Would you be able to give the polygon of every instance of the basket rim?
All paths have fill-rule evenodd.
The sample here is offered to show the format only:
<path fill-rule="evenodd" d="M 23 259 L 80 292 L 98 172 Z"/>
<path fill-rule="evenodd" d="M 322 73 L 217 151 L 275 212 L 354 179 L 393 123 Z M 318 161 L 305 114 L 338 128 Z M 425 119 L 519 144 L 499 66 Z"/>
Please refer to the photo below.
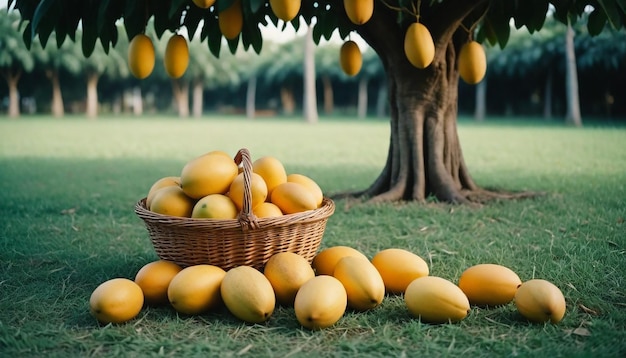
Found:
<path fill-rule="evenodd" d="M 146 196 L 135 203 L 135 214 L 145 222 L 156 223 L 165 226 L 175 226 L 191 228 L 199 228 L 220 230 L 239 228 L 243 230 L 259 230 L 269 227 L 281 227 L 319 221 L 329 218 L 335 212 L 335 204 L 333 200 L 324 196 L 322 204 L 319 208 L 298 213 L 284 215 L 279 217 L 259 218 L 255 217 L 252 224 L 246 220 L 242 220 L 241 215 L 236 219 L 220 219 L 198 218 L 178 217 L 160 214 L 153 212 L 146 208 Z"/>

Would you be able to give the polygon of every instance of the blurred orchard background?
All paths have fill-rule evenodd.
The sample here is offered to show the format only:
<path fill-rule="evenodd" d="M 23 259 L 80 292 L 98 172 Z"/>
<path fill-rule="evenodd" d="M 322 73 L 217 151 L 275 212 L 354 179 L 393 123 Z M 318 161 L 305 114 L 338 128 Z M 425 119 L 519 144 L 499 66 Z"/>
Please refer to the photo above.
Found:
<path fill-rule="evenodd" d="M 263 48 L 260 54 L 239 49 L 233 54 L 224 45 L 219 59 L 212 55 L 207 44 L 199 41 L 199 34 L 184 34 L 189 40 L 190 63 L 184 77 L 174 80 L 166 75 L 162 64 L 166 43 L 172 34 L 167 32 L 159 39 L 148 31 L 156 47 L 157 59 L 154 71 L 147 79 L 138 80 L 129 73 L 127 62 L 128 39 L 122 25 L 118 25 L 119 37 L 117 45 L 106 52 L 99 41 L 90 57 L 85 58 L 81 48 L 79 27 L 75 43 L 67 39 L 58 47 L 54 36 L 50 36 L 47 44 L 41 44 L 37 37 L 28 51 L 22 38 L 24 25 L 16 11 L 8 10 L 5 1 L 0 3 L 0 69 L 2 80 L 0 87 L 0 116 L 17 117 L 21 115 L 84 116 L 94 119 L 101 115 L 160 115 L 184 118 L 199 118 L 211 114 L 239 114 L 250 118 L 273 116 L 303 116 L 303 97 L 313 95 L 320 116 L 370 118 L 387 117 L 387 88 L 382 66 L 375 52 L 355 34 L 352 39 L 357 41 L 363 54 L 363 67 L 358 75 L 351 77 L 344 74 L 339 64 L 339 49 L 344 38 L 323 41 L 311 51 L 306 51 L 305 41 L 310 40 L 305 24 L 297 30 L 290 24 L 283 29 L 265 27 Z M 487 75 L 481 83 L 473 87 L 461 81 L 459 91 L 459 115 L 480 121 L 492 117 L 535 118 L 576 124 L 603 122 L 626 123 L 626 30 L 616 31 L 608 27 L 598 36 L 589 36 L 585 21 L 572 25 L 573 52 L 567 50 L 568 28 L 548 15 L 543 30 L 531 35 L 524 27 L 518 30 L 512 25 L 512 34 L 505 50 L 485 44 L 488 61 Z M 305 93 L 303 77 L 305 58 L 314 58 L 316 93 Z M 573 104 L 579 108 L 580 118 L 568 119 L 568 107 Z M 575 73 L 568 75 L 566 61 L 575 61 Z"/>

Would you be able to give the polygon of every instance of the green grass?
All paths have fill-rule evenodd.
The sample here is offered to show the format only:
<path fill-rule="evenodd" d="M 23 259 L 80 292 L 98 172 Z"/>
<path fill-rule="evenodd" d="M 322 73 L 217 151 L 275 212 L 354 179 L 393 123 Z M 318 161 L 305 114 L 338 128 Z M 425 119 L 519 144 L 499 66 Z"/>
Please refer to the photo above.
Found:
<path fill-rule="evenodd" d="M 103 118 L 97 121 L 24 117 L 17 121 L 0 119 L 0 356 L 205 356 L 294 357 L 485 356 L 623 357 L 626 353 L 626 224 L 626 131 L 622 128 L 569 128 L 552 125 L 525 125 L 505 123 L 460 123 L 459 133 L 467 163 L 478 185 L 505 189 L 543 191 L 548 195 L 530 200 L 497 202 L 478 208 L 431 203 L 355 204 L 337 200 L 337 211 L 329 220 L 322 246 L 349 245 L 371 256 L 382 248 L 397 247 L 411 250 L 427 260 L 432 274 L 456 281 L 463 270 L 476 263 L 495 262 L 512 268 L 524 281 L 533 277 L 550 280 L 562 289 L 567 301 L 567 314 L 559 325 L 529 323 L 518 315 L 513 304 L 493 309 L 473 308 L 467 319 L 455 324 L 429 325 L 409 316 L 401 297 L 387 297 L 380 307 L 365 313 L 348 312 L 334 327 L 313 333 L 298 326 L 293 309 L 279 307 L 268 322 L 258 325 L 243 324 L 223 309 L 195 317 L 178 316 L 170 307 L 144 308 L 137 318 L 125 324 L 101 326 L 88 314 L 88 299 L 94 287 L 112 277 L 132 277 L 142 265 L 156 258 L 143 224 L 135 215 L 132 208 L 157 178 L 178 173 L 187 160 L 208 150 L 221 149 L 233 154 L 241 147 L 249 148 L 253 156 L 274 155 L 283 161 L 288 171 L 311 175 L 327 193 L 363 188 L 374 180 L 384 164 L 389 138 L 388 122 L 380 121 L 325 120 L 314 126 L 286 119 L 247 121 L 237 117 L 202 120 Z"/>

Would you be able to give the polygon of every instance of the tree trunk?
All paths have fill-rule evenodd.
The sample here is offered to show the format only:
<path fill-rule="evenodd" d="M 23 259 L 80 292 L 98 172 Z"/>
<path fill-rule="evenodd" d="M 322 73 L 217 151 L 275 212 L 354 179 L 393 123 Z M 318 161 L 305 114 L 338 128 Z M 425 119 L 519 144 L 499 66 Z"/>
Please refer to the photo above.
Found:
<path fill-rule="evenodd" d="M 577 72 L 576 61 L 576 57 L 574 47 L 574 31 L 570 23 L 568 23 L 566 34 L 566 52 L 565 50 L 566 58 L 566 98 L 567 104 L 566 123 L 579 127 L 582 126 L 582 121 L 580 109 Z"/>
<path fill-rule="evenodd" d="M 87 90 L 86 109 L 86 113 L 87 117 L 91 119 L 95 119 L 98 114 L 98 99 L 97 86 L 99 78 L 99 74 L 93 72 L 87 73 Z"/>
<path fill-rule="evenodd" d="M 203 113 L 203 95 L 204 89 L 202 80 L 197 79 L 193 81 L 192 89 L 193 93 L 192 94 L 193 100 L 192 109 L 192 113 L 195 118 L 200 118 Z"/>
<path fill-rule="evenodd" d="M 246 96 L 246 117 L 249 119 L 254 119 L 256 110 L 255 106 L 256 98 L 256 93 L 257 79 L 255 75 L 251 75 L 248 81 Z"/>
<path fill-rule="evenodd" d="M 187 118 L 189 115 L 189 87 L 188 83 L 184 80 L 180 79 L 172 79 L 172 86 L 175 106 L 177 111 L 180 118 Z"/>
<path fill-rule="evenodd" d="M 485 78 L 475 86 L 475 104 L 474 119 L 479 122 L 485 121 L 486 113 L 486 102 L 487 82 Z"/>
<path fill-rule="evenodd" d="M 305 44 L 304 49 L 304 76 L 303 80 L 304 84 L 303 95 L 304 114 L 305 120 L 309 123 L 316 123 L 318 120 L 317 104 L 315 80 L 315 44 L 313 38 L 313 27 L 309 26 L 306 34 L 304 37 Z"/>
<path fill-rule="evenodd" d="M 133 88 L 132 94 L 132 98 L 133 114 L 137 116 L 139 116 L 143 114 L 143 100 L 142 96 L 141 87 L 137 86 Z"/>
<path fill-rule="evenodd" d="M 553 71 L 549 70 L 546 78 L 544 92 L 544 99 L 543 116 L 545 120 L 550 120 L 552 117 L 552 107 L 553 75 Z"/>
<path fill-rule="evenodd" d="M 14 72 L 8 70 L 7 72 L 3 72 L 3 76 L 6 79 L 9 90 L 9 100 L 8 115 L 12 118 L 16 118 L 20 116 L 20 104 L 18 84 L 21 76 L 21 69 Z"/>
<path fill-rule="evenodd" d="M 372 201 L 389 201 L 406 200 L 425 201 L 429 196 L 445 202 L 462 203 L 472 200 L 480 200 L 483 193 L 473 181 L 466 166 L 457 133 L 458 93 L 459 74 L 456 65 L 457 52 L 467 39 L 467 32 L 460 25 L 460 21 L 473 11 L 484 11 L 484 1 L 469 2 L 458 0 L 453 7 L 433 8 L 431 16 L 422 15 L 425 22 L 430 17 L 438 21 L 424 24 L 430 29 L 436 46 L 434 61 L 425 69 L 417 69 L 408 62 L 404 53 L 404 28 L 388 25 L 395 22 L 397 14 L 394 10 L 378 9 L 370 20 L 359 28 L 359 33 L 379 55 L 386 73 L 389 90 L 389 97 L 391 130 L 387 161 L 380 175 L 368 189 L 354 194 L 368 197 Z"/>
<path fill-rule="evenodd" d="M 369 80 L 366 76 L 362 76 L 359 81 L 358 88 L 357 114 L 358 118 L 362 119 L 366 118 L 367 114 L 368 102 L 368 94 L 367 89 Z"/>
<path fill-rule="evenodd" d="M 324 113 L 328 115 L 332 114 L 334 110 L 334 95 L 331 78 L 327 75 L 323 75 L 321 78 L 323 86 L 324 109 Z"/>
<path fill-rule="evenodd" d="M 281 103 L 283 109 L 283 113 L 287 115 L 292 115 L 295 111 L 296 104 L 294 95 L 292 89 L 288 87 L 283 85 L 280 90 Z"/>
<path fill-rule="evenodd" d="M 50 69 L 46 71 L 46 76 L 50 79 L 52 87 L 52 93 L 51 112 L 54 117 L 64 117 L 64 106 L 58 71 L 54 69 Z"/>

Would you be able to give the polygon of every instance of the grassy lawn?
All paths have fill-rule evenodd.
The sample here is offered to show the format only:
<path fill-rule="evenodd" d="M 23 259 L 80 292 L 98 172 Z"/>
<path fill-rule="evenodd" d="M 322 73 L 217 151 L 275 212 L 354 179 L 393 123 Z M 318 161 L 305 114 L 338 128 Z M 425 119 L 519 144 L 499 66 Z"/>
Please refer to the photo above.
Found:
<path fill-rule="evenodd" d="M 398 247 L 414 251 L 429 263 L 431 274 L 456 282 L 462 271 L 473 264 L 492 262 L 514 269 L 523 281 L 539 277 L 557 284 L 568 301 L 565 318 L 558 325 L 529 323 L 518 314 L 513 304 L 493 309 L 474 308 L 466 319 L 456 324 L 428 325 L 410 317 L 401 297 L 389 295 L 377 309 L 363 313 L 349 312 L 333 327 L 314 333 L 300 327 L 291 308 L 278 307 L 268 322 L 258 325 L 245 324 L 223 310 L 192 317 L 178 315 L 171 307 L 145 307 L 136 319 L 121 325 L 100 326 L 88 312 L 89 295 L 98 284 L 113 277 L 133 278 L 140 266 L 157 259 L 143 224 L 133 212 L 134 204 L 157 178 L 178 174 L 186 161 L 207 151 L 218 149 L 234 154 L 239 148 L 248 147 L 254 157 L 271 154 L 282 160 L 289 172 L 300 172 L 314 178 L 327 193 L 364 188 L 374 180 L 384 165 L 390 133 L 387 121 L 324 120 L 315 126 L 287 119 L 247 121 L 239 117 L 195 120 L 102 118 L 97 121 L 24 117 L 18 121 L 0 119 L 0 356 L 201 356 L 298 357 L 481 356 L 626 357 L 626 130 L 622 128 L 568 128 L 555 125 L 525 125 L 505 123 L 460 123 L 459 133 L 467 163 L 477 183 L 485 187 L 547 192 L 545 196 L 531 200 L 498 202 L 478 208 L 430 203 L 361 204 L 351 205 L 339 200 L 325 232 L 322 246 L 345 245 L 355 247 L 370 257 L 383 248 Z"/>

